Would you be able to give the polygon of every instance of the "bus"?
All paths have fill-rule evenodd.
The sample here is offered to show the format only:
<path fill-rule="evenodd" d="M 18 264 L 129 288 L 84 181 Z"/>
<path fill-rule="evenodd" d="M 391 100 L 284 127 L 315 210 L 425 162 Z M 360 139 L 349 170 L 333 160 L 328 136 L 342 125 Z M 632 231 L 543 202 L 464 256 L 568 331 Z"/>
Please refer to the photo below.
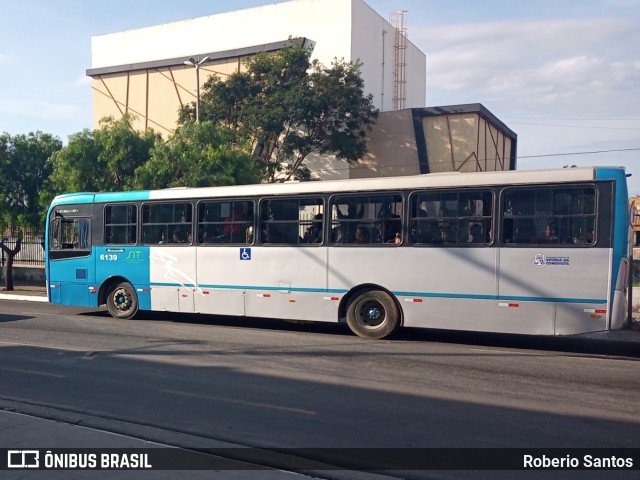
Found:
<path fill-rule="evenodd" d="M 46 278 L 50 303 L 88 307 L 104 306 L 115 319 L 132 319 L 140 311 L 164 311 L 319 322 L 344 322 L 357 336 L 380 340 L 402 327 L 539 335 L 567 335 L 619 329 L 627 323 L 630 231 L 626 177 L 623 167 L 582 167 L 545 170 L 465 173 L 443 173 L 397 177 L 103 193 L 73 193 L 56 196 L 49 209 L 46 230 Z"/>

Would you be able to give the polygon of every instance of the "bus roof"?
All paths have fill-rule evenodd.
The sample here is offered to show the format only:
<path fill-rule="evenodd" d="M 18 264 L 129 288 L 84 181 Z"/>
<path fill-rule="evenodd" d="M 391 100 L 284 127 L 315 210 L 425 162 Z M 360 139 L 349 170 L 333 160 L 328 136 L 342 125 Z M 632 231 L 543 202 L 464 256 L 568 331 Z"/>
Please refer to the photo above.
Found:
<path fill-rule="evenodd" d="M 173 188 L 158 190 L 102 193 L 72 193 L 57 196 L 51 204 L 84 203 L 95 203 L 142 200 L 240 197 L 351 192 L 377 190 L 394 190 L 432 188 L 533 184 L 544 183 L 586 182 L 606 178 L 624 178 L 624 167 L 577 167 L 573 168 L 479 172 L 467 173 L 453 172 L 435 173 L 411 176 L 383 177 L 356 179 L 281 183 L 189 188 Z"/>

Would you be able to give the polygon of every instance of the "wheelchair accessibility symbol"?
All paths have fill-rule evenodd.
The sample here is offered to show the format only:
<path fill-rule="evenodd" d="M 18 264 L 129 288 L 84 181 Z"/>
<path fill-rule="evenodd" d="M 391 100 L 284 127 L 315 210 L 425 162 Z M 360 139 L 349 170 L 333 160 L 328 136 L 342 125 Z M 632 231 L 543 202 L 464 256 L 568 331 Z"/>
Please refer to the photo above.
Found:
<path fill-rule="evenodd" d="M 240 248 L 240 260 L 251 260 L 251 248 Z"/>

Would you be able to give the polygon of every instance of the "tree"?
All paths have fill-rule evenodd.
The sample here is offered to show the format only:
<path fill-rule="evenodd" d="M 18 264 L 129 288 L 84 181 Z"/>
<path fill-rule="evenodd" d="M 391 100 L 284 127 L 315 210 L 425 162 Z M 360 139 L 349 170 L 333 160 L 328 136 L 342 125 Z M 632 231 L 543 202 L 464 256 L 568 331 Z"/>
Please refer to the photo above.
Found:
<path fill-rule="evenodd" d="M 13 290 L 13 264 L 15 256 L 20 252 L 25 228 L 42 228 L 41 220 L 48 206 L 39 202 L 39 197 L 49 173 L 49 158 L 62 148 L 62 142 L 57 137 L 40 132 L 12 136 L 6 133 L 0 135 L 0 193 L 2 201 L 0 205 L 0 229 L 3 234 L 3 241 L 0 241 L 0 247 L 7 258 L 5 273 L 5 284 L 6 290 Z M 4 243 L 4 233 L 8 228 L 16 239 L 15 247 L 11 248 Z"/>
<path fill-rule="evenodd" d="M 259 183 L 260 177 L 244 147 L 234 144 L 234 137 L 229 130 L 209 121 L 200 122 L 188 121 L 181 125 L 166 143 L 159 143 L 152 149 L 150 160 L 135 171 L 134 187 L 141 189 L 154 189 L 183 186 L 190 187 Z"/>
<path fill-rule="evenodd" d="M 366 153 L 366 130 L 375 122 L 378 112 L 373 106 L 373 96 L 364 94 L 364 83 L 360 76 L 360 63 L 335 60 L 329 69 L 316 60 L 310 63 L 311 51 L 292 39 L 289 46 L 274 53 L 263 52 L 245 61 L 245 71 L 233 73 L 224 81 L 215 76 L 209 78 L 202 89 L 200 117 L 228 127 L 239 136 L 252 140 L 252 158 L 266 182 L 289 178 L 300 173 L 305 159 L 312 153 L 332 153 L 340 160 L 357 161 Z M 179 120 L 183 122 L 194 116 L 194 105 L 189 105 L 181 110 Z"/>
<path fill-rule="evenodd" d="M 282 144 L 284 155 L 293 159 L 286 178 L 291 178 L 300 167 L 310 153 L 334 153 L 337 159 L 352 162 L 360 159 L 367 153 L 365 128 L 370 129 L 378 115 L 378 110 L 374 109 L 372 95 L 364 96 L 364 82 L 360 75 L 361 64 L 336 60 L 332 64 L 332 68 L 327 68 L 314 59 L 305 92 L 300 97 L 300 109 L 297 113 L 298 123 L 288 130 Z"/>
<path fill-rule="evenodd" d="M 92 131 L 86 130 L 70 136 L 68 144 L 51 157 L 51 173 L 47 186 L 46 199 L 50 201 L 55 195 L 68 192 L 98 191 L 103 192 L 129 190 L 133 188 L 135 170 L 149 160 L 151 150 L 156 143 L 160 141 L 160 136 L 149 129 L 141 133 L 134 131 L 131 125 L 132 118 L 128 114 L 117 120 L 110 118 L 102 119 L 100 128 Z"/>

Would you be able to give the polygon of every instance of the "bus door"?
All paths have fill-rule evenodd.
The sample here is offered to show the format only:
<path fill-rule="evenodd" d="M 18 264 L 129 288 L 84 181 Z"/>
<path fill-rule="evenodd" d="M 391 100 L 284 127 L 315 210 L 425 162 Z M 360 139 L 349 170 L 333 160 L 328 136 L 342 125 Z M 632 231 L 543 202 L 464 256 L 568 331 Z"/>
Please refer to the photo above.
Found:
<path fill-rule="evenodd" d="M 48 249 L 48 269 L 47 276 L 50 299 L 54 303 L 83 306 L 90 305 L 97 305 L 97 300 L 92 301 L 92 287 L 95 283 L 95 265 L 92 248 L 90 205 L 58 205 L 51 212 L 49 222 Z"/>

